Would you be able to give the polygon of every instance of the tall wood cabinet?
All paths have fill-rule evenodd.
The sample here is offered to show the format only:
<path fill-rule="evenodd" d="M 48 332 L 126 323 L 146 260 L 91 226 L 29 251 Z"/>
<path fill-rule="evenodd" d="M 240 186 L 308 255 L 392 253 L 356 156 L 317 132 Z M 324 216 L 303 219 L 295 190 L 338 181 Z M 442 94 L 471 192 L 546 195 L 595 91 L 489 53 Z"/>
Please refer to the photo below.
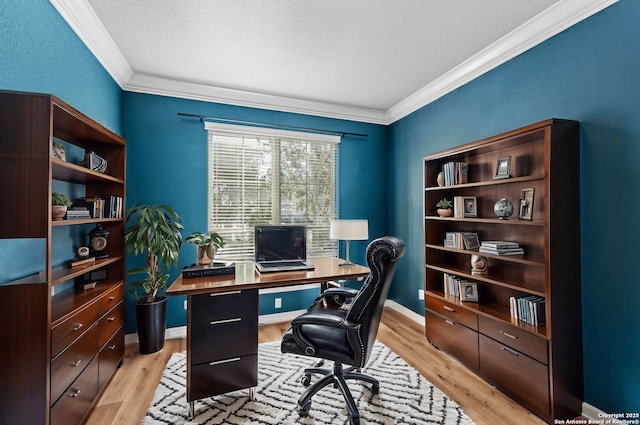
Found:
<path fill-rule="evenodd" d="M 53 221 L 51 217 L 51 195 L 53 186 L 67 188 L 86 197 L 109 195 L 125 199 L 125 140 L 52 95 L 1 91 L 0 96 L 0 196 L 4 204 L 0 210 L 0 238 L 25 242 L 35 250 L 24 255 L 32 255 L 38 272 L 0 285 L 0 362 L 2 369 L 0 384 L 0 423 L 23 424 L 76 424 L 81 422 L 122 360 L 124 352 L 124 276 L 125 272 L 124 221 L 122 217 L 98 218 Z M 96 260 L 94 264 L 70 268 L 67 262 L 76 256 L 75 248 L 87 245 L 86 235 L 99 224 L 108 232 L 108 257 Z M 64 145 L 81 156 L 86 152 L 93 152 L 107 161 L 106 173 L 97 172 L 71 162 L 51 157 L 54 142 Z M 85 279 L 96 280 L 96 288 L 84 290 L 81 284 Z"/>
<path fill-rule="evenodd" d="M 572 121 L 552 119 L 423 157 L 424 185 L 425 333 L 431 343 L 457 360 L 547 422 L 579 416 L 583 395 L 580 275 L 579 123 Z M 478 252 L 471 235 L 468 245 L 444 244 L 446 236 L 464 234 L 478 234 L 479 241 L 506 241 L 518 243 L 525 250 L 523 255 L 495 255 Z M 512 316 L 512 301 L 524 297 L 533 297 L 544 302 L 537 326 Z M 436 203 L 443 198 L 450 200 L 456 198 L 470 201 L 469 208 L 451 217 L 440 217 L 436 212 Z M 462 301 L 450 284 L 452 275 L 455 280 L 476 283 L 478 301 Z M 458 169 L 466 170 L 466 177 L 447 181 L 448 185 L 438 186 L 438 175 L 448 164 L 466 163 Z M 514 204 L 514 214 L 507 219 L 499 219 L 494 210 L 494 204 L 504 197 Z M 523 221 L 519 213 L 522 190 L 532 188 L 534 193 L 532 208 Z M 471 271 L 471 256 L 484 255 L 488 267 L 485 275 Z M 498 160 L 511 158 L 506 179 L 497 170 Z"/>

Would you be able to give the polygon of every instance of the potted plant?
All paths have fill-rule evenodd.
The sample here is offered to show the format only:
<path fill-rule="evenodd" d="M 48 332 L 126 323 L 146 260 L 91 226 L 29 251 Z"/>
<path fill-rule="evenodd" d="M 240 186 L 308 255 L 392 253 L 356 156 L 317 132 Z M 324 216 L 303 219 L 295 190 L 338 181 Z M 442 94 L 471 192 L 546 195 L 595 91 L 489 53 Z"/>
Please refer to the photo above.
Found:
<path fill-rule="evenodd" d="M 452 213 L 452 209 L 451 211 L 452 206 L 451 202 L 445 198 L 436 203 L 437 212 L 439 216 L 443 217 L 447 217 L 451 215 Z"/>
<path fill-rule="evenodd" d="M 197 247 L 197 265 L 210 265 L 212 262 L 218 249 L 222 248 L 224 245 L 224 241 L 221 235 L 216 232 L 210 232 L 206 234 L 199 232 L 195 232 L 185 238 L 186 242 L 195 244 Z"/>
<path fill-rule="evenodd" d="M 125 223 L 133 219 L 133 224 L 125 230 L 125 244 L 128 253 L 135 255 L 141 254 L 146 255 L 146 267 L 137 267 L 127 270 L 129 274 L 144 274 L 143 280 L 132 282 L 131 286 L 135 288 L 130 291 L 137 299 L 136 314 L 140 353 L 147 354 L 158 351 L 164 347 L 166 320 L 166 303 L 167 299 L 165 292 L 169 284 L 169 269 L 178 262 L 180 248 L 182 243 L 182 235 L 180 231 L 183 227 L 179 216 L 171 207 L 164 205 L 154 205 L 136 204 L 127 210 Z"/>
<path fill-rule="evenodd" d="M 52 218 L 54 221 L 58 221 L 62 220 L 66 214 L 68 206 L 72 205 L 72 203 L 67 195 L 60 193 L 52 193 L 51 200 L 52 210 Z"/>

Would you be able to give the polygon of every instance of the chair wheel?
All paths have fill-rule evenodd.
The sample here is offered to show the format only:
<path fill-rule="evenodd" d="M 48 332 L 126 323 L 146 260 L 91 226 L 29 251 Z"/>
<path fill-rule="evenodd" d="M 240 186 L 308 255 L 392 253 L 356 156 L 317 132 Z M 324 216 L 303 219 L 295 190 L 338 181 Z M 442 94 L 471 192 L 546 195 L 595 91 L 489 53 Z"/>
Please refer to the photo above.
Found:
<path fill-rule="evenodd" d="M 309 401 L 304 407 L 300 406 L 298 406 L 298 412 L 300 417 L 305 417 L 309 416 L 310 409 L 311 405 L 311 401 Z"/>
<path fill-rule="evenodd" d="M 303 386 L 307 387 L 309 386 L 311 382 L 311 378 L 310 374 L 306 374 L 301 378 L 301 382 Z"/>
<path fill-rule="evenodd" d="M 378 395 L 380 392 L 380 387 L 381 386 L 373 384 L 371 388 L 371 391 L 373 395 Z"/>

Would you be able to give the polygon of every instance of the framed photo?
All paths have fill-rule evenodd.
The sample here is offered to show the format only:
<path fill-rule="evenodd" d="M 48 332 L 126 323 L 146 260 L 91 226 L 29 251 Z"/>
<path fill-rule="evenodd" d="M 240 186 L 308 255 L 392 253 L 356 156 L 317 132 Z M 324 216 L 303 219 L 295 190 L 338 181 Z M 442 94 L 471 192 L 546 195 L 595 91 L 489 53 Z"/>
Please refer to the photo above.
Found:
<path fill-rule="evenodd" d="M 527 188 L 522 190 L 521 194 L 520 203 L 519 220 L 527 220 L 531 221 L 533 218 L 532 213 L 533 215 L 534 190 L 534 188 Z"/>
<path fill-rule="evenodd" d="M 480 245 L 479 243 L 479 239 L 477 233 L 463 233 L 462 237 L 465 249 L 468 250 L 478 249 Z"/>
<path fill-rule="evenodd" d="M 463 198 L 463 217 L 477 217 L 477 202 L 476 197 L 470 196 L 466 196 L 464 197 Z"/>
<path fill-rule="evenodd" d="M 498 158 L 496 166 L 496 171 L 494 179 L 502 179 L 510 177 L 510 170 L 511 156 L 506 156 L 504 157 Z"/>
<path fill-rule="evenodd" d="M 460 300 L 463 301 L 474 302 L 478 302 L 478 290 L 476 282 L 468 281 L 461 281 L 459 284 Z"/>
<path fill-rule="evenodd" d="M 66 156 L 65 149 L 60 143 L 54 142 L 53 143 L 52 150 L 52 154 L 51 156 L 57 159 L 64 161 L 66 161 Z"/>

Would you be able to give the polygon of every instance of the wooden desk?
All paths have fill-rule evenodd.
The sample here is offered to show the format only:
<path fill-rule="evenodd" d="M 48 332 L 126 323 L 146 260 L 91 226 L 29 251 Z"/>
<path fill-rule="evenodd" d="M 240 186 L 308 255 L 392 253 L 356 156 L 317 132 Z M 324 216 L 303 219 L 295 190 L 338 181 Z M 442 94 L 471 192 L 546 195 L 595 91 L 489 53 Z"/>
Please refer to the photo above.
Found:
<path fill-rule="evenodd" d="M 258 273 L 253 262 L 237 263 L 235 275 L 183 279 L 179 276 L 166 291 L 168 296 L 187 295 L 187 400 L 189 404 L 189 417 L 194 418 L 194 404 L 196 400 L 250 387 L 250 397 L 254 397 L 257 384 L 258 324 L 258 290 L 262 288 L 273 288 L 312 283 L 325 283 L 335 280 L 346 280 L 367 277 L 370 269 L 359 265 L 339 266 L 344 260 L 337 258 L 310 259 L 315 266 L 313 271 L 270 273 Z"/>

